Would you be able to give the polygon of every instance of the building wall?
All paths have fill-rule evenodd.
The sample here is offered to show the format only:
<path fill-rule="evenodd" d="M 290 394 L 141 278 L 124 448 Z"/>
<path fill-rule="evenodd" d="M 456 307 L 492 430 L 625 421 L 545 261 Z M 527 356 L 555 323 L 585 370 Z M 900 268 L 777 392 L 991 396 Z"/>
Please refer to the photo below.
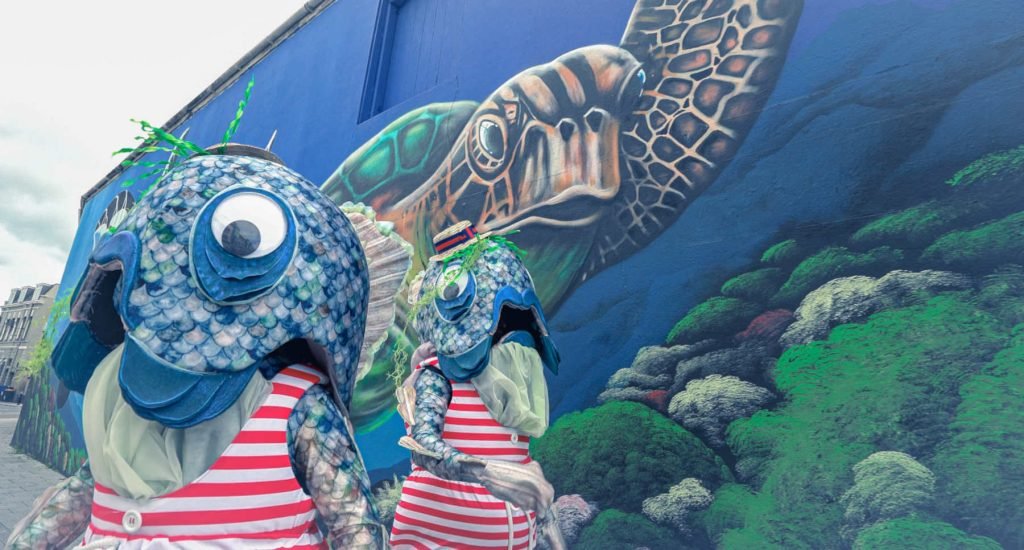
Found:
<path fill-rule="evenodd" d="M 34 286 L 28 286 L 12 290 L 10 295 L 0 308 L 0 384 L 9 387 L 15 386 L 15 378 L 20 364 L 29 358 L 34 348 L 42 338 L 45 325 L 59 287 L 54 284 L 41 283 Z M 23 381 L 15 387 L 18 392 L 23 391 L 25 385 Z"/>
<path fill-rule="evenodd" d="M 601 133 L 587 144 L 619 139 L 594 165 L 561 145 L 587 132 L 587 113 L 573 111 L 571 70 L 522 73 L 580 48 L 605 44 L 598 61 L 618 50 L 635 4 L 632 0 L 405 0 L 334 2 L 171 128 L 202 145 L 218 142 L 250 77 L 257 82 L 235 141 L 263 145 L 277 129 L 274 152 L 336 200 L 359 199 L 383 211 L 427 184 L 440 187 L 434 168 L 480 142 L 481 116 L 526 116 L 543 139 L 498 160 L 499 169 L 466 185 L 478 192 L 428 204 L 418 211 L 385 213 L 422 253 L 436 219 L 417 227 L 422 213 L 474 218 L 483 226 L 508 214 L 532 213 L 553 223 L 523 224 L 517 236 L 550 309 L 551 331 L 564 359 L 559 375 L 548 379 L 554 427 L 531 447 L 560 494 L 581 494 L 608 514 L 588 535 L 589 547 L 662 547 L 638 535 L 677 546 L 743 548 L 896 547 L 913 538 L 962 548 L 992 538 L 1005 547 L 1020 547 L 1024 426 L 1019 417 L 1024 254 L 1019 237 L 1024 226 L 1024 106 L 1019 97 L 1024 78 L 1024 5 L 1015 0 L 751 0 L 637 2 L 649 9 L 695 9 L 706 25 L 649 14 L 637 24 L 662 40 L 680 39 L 674 63 L 653 64 L 639 104 L 601 108 L 609 124 L 635 125 L 639 116 L 655 130 Z M 727 67 L 719 62 L 731 50 L 729 29 L 751 19 L 743 7 L 781 14 L 801 12 L 790 47 L 759 75 L 779 77 L 753 101 L 723 119 L 742 59 Z M 63 391 L 53 377 L 41 380 L 32 418 L 23 417 L 21 446 L 68 470 L 82 459 L 80 395 Z M 408 452 L 394 443 L 404 431 L 383 381 L 359 385 L 360 447 L 375 482 L 408 472 Z M 146 188 L 137 169 L 116 174 L 87 197 L 62 284 L 64 298 L 82 274 L 93 245 Z M 598 165 L 607 171 L 592 184 L 619 183 L 605 198 L 548 203 L 550 188 L 579 184 Z M 502 211 L 490 182 L 530 171 L 523 200 Z M 414 120 L 458 120 L 427 143 L 404 140 Z M 487 98 L 513 77 L 526 100 L 511 106 L 508 93 L 493 113 Z M 750 48 L 785 33 L 767 24 L 743 43 Z M 660 103 L 662 94 L 698 90 L 684 106 Z M 581 86 L 585 102 L 603 95 L 595 78 Z M 685 507 L 715 499 L 704 515 Z M 657 80 L 669 68 L 682 76 Z M 533 152 L 548 151 L 542 168 Z M 897 472 L 899 484 L 877 472 Z"/>

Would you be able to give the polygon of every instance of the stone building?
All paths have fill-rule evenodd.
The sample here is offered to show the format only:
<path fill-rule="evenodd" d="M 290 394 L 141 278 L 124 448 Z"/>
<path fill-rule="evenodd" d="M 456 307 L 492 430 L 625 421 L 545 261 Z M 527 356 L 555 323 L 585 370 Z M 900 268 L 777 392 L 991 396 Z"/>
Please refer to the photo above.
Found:
<path fill-rule="evenodd" d="M 24 387 L 15 387 L 15 377 L 19 364 L 29 359 L 33 349 L 42 337 L 44 328 L 58 290 L 58 285 L 54 284 L 41 283 L 36 285 L 13 289 L 9 297 L 0 308 L 0 385 L 4 386 L 0 397 L 11 399 L 14 393 L 23 391 Z"/>

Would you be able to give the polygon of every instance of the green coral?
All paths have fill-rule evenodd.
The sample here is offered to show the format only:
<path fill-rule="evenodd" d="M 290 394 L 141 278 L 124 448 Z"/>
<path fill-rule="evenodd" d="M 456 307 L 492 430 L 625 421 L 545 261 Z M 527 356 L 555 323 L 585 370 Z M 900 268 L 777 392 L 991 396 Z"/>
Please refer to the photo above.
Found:
<path fill-rule="evenodd" d="M 787 239 L 776 244 L 768 248 L 762 255 L 761 262 L 767 264 L 781 267 L 795 265 L 803 255 L 803 247 L 794 239 Z"/>
<path fill-rule="evenodd" d="M 934 460 L 934 468 L 939 480 L 939 502 L 944 516 L 965 529 L 994 538 L 1008 548 L 1024 548 L 1024 428 L 1024 334 L 1024 325 L 1018 325 L 1012 346 L 1000 352 L 981 374 L 975 375 L 962 386 L 960 393 L 962 398 L 951 426 L 952 436 L 939 450 Z"/>
<path fill-rule="evenodd" d="M 942 202 L 935 200 L 884 216 L 868 224 L 855 232 L 851 239 L 851 244 L 860 248 L 867 248 L 888 244 L 903 248 L 918 249 L 925 247 L 947 231 L 961 226 L 976 213 L 978 203 L 955 201 Z"/>
<path fill-rule="evenodd" d="M 751 320 L 759 314 L 762 309 L 755 304 L 735 298 L 717 296 L 711 298 L 691 309 L 671 330 L 666 340 L 668 345 L 673 345 L 689 343 L 708 338 L 729 336 L 743 330 Z"/>
<path fill-rule="evenodd" d="M 614 509 L 603 510 L 582 532 L 579 539 L 573 548 L 577 550 L 633 550 L 639 547 L 645 547 L 651 550 L 682 550 L 677 535 L 670 529 L 656 525 L 641 515 L 633 513 L 627 513 Z"/>
<path fill-rule="evenodd" d="M 972 536 L 945 522 L 908 517 L 895 519 L 877 524 L 861 531 L 853 546 L 855 550 L 997 550 L 1002 548 L 997 542 L 984 537 Z"/>
<path fill-rule="evenodd" d="M 1024 144 L 1013 149 L 990 154 L 975 161 L 959 171 L 946 182 L 949 186 L 962 188 L 976 186 L 983 183 L 990 183 L 994 180 L 1016 179 L 1024 176 Z"/>
<path fill-rule="evenodd" d="M 934 497 L 935 476 L 929 469 L 905 453 L 894 451 L 879 451 L 853 466 L 854 484 L 841 498 L 841 503 L 846 506 L 844 531 L 854 536 L 864 527 L 885 520 L 906 516 L 927 509 Z"/>
<path fill-rule="evenodd" d="M 863 253 L 854 252 L 844 247 L 829 247 L 802 261 L 793 271 L 789 278 L 770 302 L 775 306 L 788 307 L 794 306 L 805 296 L 814 289 L 835 278 L 853 275 L 862 275 L 879 276 L 893 269 L 905 260 L 902 250 L 882 246 Z"/>
<path fill-rule="evenodd" d="M 733 278 L 724 283 L 721 288 L 721 294 L 727 297 L 735 298 L 757 303 L 765 303 L 777 292 L 784 278 L 782 270 L 778 268 L 765 268 L 745 273 Z"/>
<path fill-rule="evenodd" d="M 1019 212 L 996 221 L 968 230 L 953 231 L 938 239 L 924 251 L 921 258 L 923 262 L 937 265 L 944 268 L 976 271 L 997 266 L 1001 264 L 1024 259 L 1024 212 Z"/>
<path fill-rule="evenodd" d="M 700 440 L 675 423 L 644 405 L 631 402 L 610 402 L 594 408 L 568 414 L 560 418 L 543 437 L 531 441 L 531 453 L 543 466 L 547 477 L 554 484 L 557 494 L 578 494 L 589 501 L 597 501 L 602 508 L 616 508 L 631 512 L 640 512 L 643 500 L 649 496 L 667 492 L 676 480 L 692 477 L 700 479 L 707 487 L 715 488 L 728 472 L 721 460 Z"/>
<path fill-rule="evenodd" d="M 844 510 L 838 499 L 853 483 L 852 466 L 875 451 L 898 448 L 916 456 L 926 456 L 949 435 L 948 426 L 958 403 L 958 388 L 967 375 L 979 370 L 1007 341 L 1005 324 L 969 303 L 969 294 L 940 295 L 921 305 L 874 314 L 863 325 L 843 325 L 833 330 L 827 340 L 791 348 L 779 359 L 775 374 L 776 385 L 788 400 L 777 411 L 761 411 L 749 419 L 733 422 L 728 432 L 728 444 L 741 462 L 749 453 L 761 460 L 763 484 L 740 499 L 733 493 L 733 509 L 726 515 L 722 509 L 730 500 L 721 488 L 704 525 L 710 537 L 727 547 L 776 545 L 787 548 L 839 548 L 845 545 L 840 536 Z"/>

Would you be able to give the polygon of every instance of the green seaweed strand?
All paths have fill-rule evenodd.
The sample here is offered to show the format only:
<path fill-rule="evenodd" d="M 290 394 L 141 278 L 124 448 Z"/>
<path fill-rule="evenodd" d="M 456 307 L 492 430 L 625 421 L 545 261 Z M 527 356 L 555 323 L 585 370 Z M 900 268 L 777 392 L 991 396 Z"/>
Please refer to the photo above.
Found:
<path fill-rule="evenodd" d="M 222 141 L 222 145 L 227 144 L 236 132 L 242 118 L 248 102 L 251 96 L 251 92 L 255 83 L 255 77 L 253 75 L 247 84 L 243 96 L 238 105 L 234 118 L 229 124 L 227 129 L 224 134 Z"/>
<path fill-rule="evenodd" d="M 144 134 L 133 138 L 141 143 L 135 147 L 124 147 L 113 152 L 111 156 L 124 155 L 136 155 L 138 158 L 128 158 L 119 164 L 126 169 L 137 166 L 151 169 L 136 177 L 122 182 L 121 187 L 126 188 L 134 186 L 137 182 L 142 181 L 174 169 L 186 159 L 195 155 L 211 155 L 210 151 L 190 141 L 178 137 L 144 120 L 131 119 L 132 123 L 138 123 Z M 253 75 L 248 82 L 233 119 L 224 134 L 221 145 L 226 144 L 236 133 L 251 95 L 256 80 Z M 156 152 L 163 152 L 171 154 L 171 159 L 164 161 L 141 161 L 142 155 Z M 139 201 L 151 192 L 160 180 L 156 179 L 139 195 Z M 112 226 L 109 232 L 114 233 L 117 228 Z"/>

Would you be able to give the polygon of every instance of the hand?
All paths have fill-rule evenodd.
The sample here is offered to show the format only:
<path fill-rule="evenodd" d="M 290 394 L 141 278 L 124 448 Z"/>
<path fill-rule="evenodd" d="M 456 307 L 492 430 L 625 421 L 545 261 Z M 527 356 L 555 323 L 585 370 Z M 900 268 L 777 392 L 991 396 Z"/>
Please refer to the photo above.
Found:
<path fill-rule="evenodd" d="M 474 456 L 474 460 L 466 460 L 478 482 L 490 491 L 495 497 L 510 503 L 519 508 L 533 511 L 539 515 L 545 515 L 554 501 L 554 489 L 545 478 L 539 463 L 534 461 L 524 465 L 516 463 L 496 460 L 484 461 Z"/>
<path fill-rule="evenodd" d="M 538 548 L 542 550 L 567 550 L 567 545 L 560 530 L 556 506 L 551 506 L 545 515 L 538 515 L 537 519 L 538 541 Z"/>
<path fill-rule="evenodd" d="M 413 370 L 423 361 L 436 355 L 436 350 L 433 344 L 429 342 L 424 342 L 413 352 L 410 363 L 411 367 Z"/>

